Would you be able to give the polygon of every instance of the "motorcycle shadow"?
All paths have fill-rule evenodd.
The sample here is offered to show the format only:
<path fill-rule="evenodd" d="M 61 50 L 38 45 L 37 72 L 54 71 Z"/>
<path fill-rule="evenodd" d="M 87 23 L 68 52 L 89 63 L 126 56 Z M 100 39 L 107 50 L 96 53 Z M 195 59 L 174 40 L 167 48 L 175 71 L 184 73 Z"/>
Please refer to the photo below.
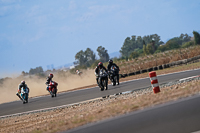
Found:
<path fill-rule="evenodd" d="M 120 88 L 122 88 L 122 86 L 118 85 L 112 86 L 114 85 L 110 84 L 108 86 L 108 90 L 112 90 Z"/>

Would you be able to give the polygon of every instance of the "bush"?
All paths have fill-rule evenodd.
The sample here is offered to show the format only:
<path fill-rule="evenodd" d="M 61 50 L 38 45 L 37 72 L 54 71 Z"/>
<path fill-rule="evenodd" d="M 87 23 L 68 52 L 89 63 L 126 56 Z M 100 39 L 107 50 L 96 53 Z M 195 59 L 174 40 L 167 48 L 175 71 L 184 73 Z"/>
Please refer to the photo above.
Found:
<path fill-rule="evenodd" d="M 200 46 L 200 34 L 198 32 L 194 31 L 193 30 L 194 40 L 196 45 L 199 44 Z"/>
<path fill-rule="evenodd" d="M 185 43 L 182 45 L 182 48 L 186 48 L 194 45 L 194 41 L 190 41 Z"/>
<path fill-rule="evenodd" d="M 156 50 L 154 54 L 156 54 L 162 52 L 162 51 L 158 49 L 159 50 Z"/>
<path fill-rule="evenodd" d="M 139 57 L 139 53 L 136 51 L 135 51 L 131 53 L 129 57 L 129 59 L 135 58 L 134 59 L 138 57 Z"/>

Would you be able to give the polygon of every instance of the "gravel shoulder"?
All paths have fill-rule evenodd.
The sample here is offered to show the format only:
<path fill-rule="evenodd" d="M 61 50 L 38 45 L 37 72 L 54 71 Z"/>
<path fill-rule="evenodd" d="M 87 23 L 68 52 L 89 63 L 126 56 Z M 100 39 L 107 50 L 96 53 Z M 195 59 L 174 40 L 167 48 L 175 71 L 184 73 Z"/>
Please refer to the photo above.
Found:
<path fill-rule="evenodd" d="M 155 105 L 164 103 L 182 98 L 198 94 L 200 93 L 200 78 L 196 78 L 195 80 L 189 80 L 186 82 L 176 82 L 166 85 L 161 86 L 161 92 L 155 95 L 150 88 L 142 90 L 116 96 L 112 96 L 108 98 L 89 101 L 74 105 L 55 109 L 48 111 L 36 113 L 31 113 L 18 116 L 9 117 L 0 119 L 0 132 L 5 133 L 16 132 L 29 132 L 33 133 L 52 132 L 58 132 L 71 129 L 85 124 L 101 120 L 123 114 L 153 106 Z M 196 63 L 192 64 L 186 65 L 167 69 L 156 71 L 157 75 L 175 72 L 200 68 L 200 63 Z M 138 75 L 132 76 L 125 78 L 119 80 L 124 81 L 141 78 L 147 77 L 147 73 Z"/>

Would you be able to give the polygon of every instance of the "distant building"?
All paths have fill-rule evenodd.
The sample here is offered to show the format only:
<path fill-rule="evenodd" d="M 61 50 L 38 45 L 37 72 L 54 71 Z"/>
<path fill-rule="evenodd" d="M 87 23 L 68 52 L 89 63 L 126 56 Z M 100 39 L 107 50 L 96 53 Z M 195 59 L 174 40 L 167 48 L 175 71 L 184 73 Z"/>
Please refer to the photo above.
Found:
<path fill-rule="evenodd" d="M 75 68 L 75 65 L 71 66 L 68 68 L 72 69 Z"/>
<path fill-rule="evenodd" d="M 69 70 L 71 68 L 67 67 L 62 67 L 64 68 L 60 68 L 60 70 L 65 71 L 65 72 Z"/>

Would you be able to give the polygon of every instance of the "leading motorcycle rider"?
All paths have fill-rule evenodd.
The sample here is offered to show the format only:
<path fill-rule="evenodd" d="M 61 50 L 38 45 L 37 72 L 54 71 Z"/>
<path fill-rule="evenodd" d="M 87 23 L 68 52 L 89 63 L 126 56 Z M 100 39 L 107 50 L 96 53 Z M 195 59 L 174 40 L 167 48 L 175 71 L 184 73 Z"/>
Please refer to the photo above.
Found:
<path fill-rule="evenodd" d="M 95 69 L 95 73 L 97 85 L 99 86 L 99 82 L 98 81 L 100 69 L 103 69 L 107 72 L 106 68 L 104 67 L 102 62 L 99 62 Z"/>
<path fill-rule="evenodd" d="M 22 80 L 18 87 L 18 91 L 16 95 L 21 99 L 21 97 L 19 97 L 21 92 L 21 89 L 24 88 L 28 89 L 28 91 L 29 93 L 29 89 L 27 85 L 27 83 L 26 85 L 24 80 Z"/>
<path fill-rule="evenodd" d="M 49 85 L 52 80 L 53 76 L 53 74 L 51 72 L 47 78 L 47 80 L 45 84 L 47 85 L 47 86 L 46 90 L 49 91 Z"/>
<path fill-rule="evenodd" d="M 19 85 L 18 89 L 18 93 L 21 93 L 21 88 L 24 87 L 22 88 L 27 88 L 29 92 L 29 89 L 27 85 L 27 83 L 26 85 L 24 80 L 23 79 Z"/>
<path fill-rule="evenodd" d="M 113 60 L 111 59 L 107 62 L 109 62 L 107 68 L 109 75 L 109 79 L 111 80 L 110 74 L 111 68 L 111 66 L 114 66 L 120 71 L 119 67 L 114 63 L 113 64 Z M 119 73 L 117 76 L 117 85 L 119 85 Z"/>

